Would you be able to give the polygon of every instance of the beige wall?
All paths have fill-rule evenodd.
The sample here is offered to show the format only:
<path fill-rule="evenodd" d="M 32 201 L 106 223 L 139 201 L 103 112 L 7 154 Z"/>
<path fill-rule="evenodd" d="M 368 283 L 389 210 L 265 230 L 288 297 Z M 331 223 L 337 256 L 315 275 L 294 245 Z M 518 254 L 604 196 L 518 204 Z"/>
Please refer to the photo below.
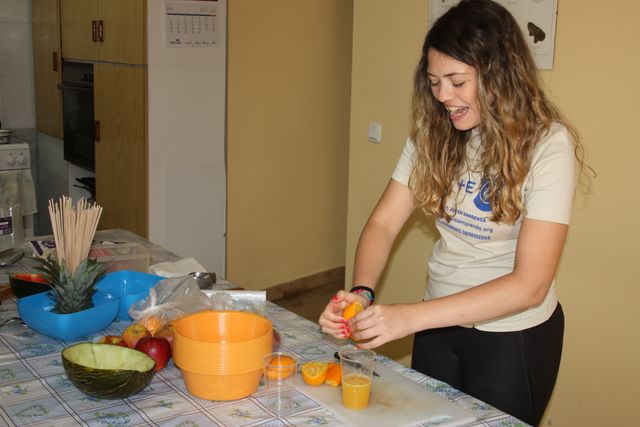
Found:
<path fill-rule="evenodd" d="M 410 0 L 396 3 L 390 8 L 388 2 L 380 0 L 354 0 L 354 19 L 349 180 L 348 218 L 346 274 L 348 287 L 353 270 L 352 261 L 360 231 L 388 181 L 405 139 L 408 135 L 413 71 L 417 62 L 427 21 L 427 0 Z M 382 302 L 407 302 L 419 300 L 423 292 L 425 262 L 431 246 L 432 227 L 417 214 L 405 228 L 402 238 L 398 242 L 377 293 L 377 301 Z M 388 356 L 410 363 L 406 356 L 410 347 L 410 339 L 404 339 L 399 346 L 396 342 L 382 349 Z M 367 127 L 370 122 L 383 124 L 381 144 L 370 143 L 367 139 Z"/>
<path fill-rule="evenodd" d="M 640 201 L 634 172 L 640 153 L 636 125 L 639 119 L 640 82 L 636 74 L 640 68 L 640 56 L 636 23 L 640 16 L 640 4 L 632 0 L 619 1 L 605 8 L 601 2 L 578 0 L 559 0 L 554 70 L 542 72 L 550 96 L 581 131 L 591 164 L 599 174 L 587 196 L 583 191 L 577 195 L 570 232 L 558 275 L 558 290 L 567 318 L 564 355 L 556 390 L 543 425 L 576 426 L 630 425 L 640 388 L 639 280 L 633 265 L 638 263 L 637 241 L 640 236 Z M 354 29 L 347 248 L 347 278 L 351 275 L 354 248 L 361 228 L 388 179 L 409 129 L 409 112 L 412 75 L 427 24 L 428 0 L 406 0 L 392 4 L 382 0 L 354 0 Z M 403 238 L 394 251 L 381 285 L 380 302 L 412 301 L 420 298 L 425 274 L 425 263 L 433 242 L 432 228 L 427 221 L 416 217 L 405 229 Z M 383 125 L 383 142 L 377 146 L 366 141 L 366 125 L 373 120 Z M 410 339 L 387 348 L 386 352 L 408 363 Z"/>
<path fill-rule="evenodd" d="M 228 43 L 228 150 L 227 279 L 250 289 L 262 289 L 344 265 L 345 251 L 348 132 L 351 54 L 352 0 L 230 0 L 229 4 Z"/>

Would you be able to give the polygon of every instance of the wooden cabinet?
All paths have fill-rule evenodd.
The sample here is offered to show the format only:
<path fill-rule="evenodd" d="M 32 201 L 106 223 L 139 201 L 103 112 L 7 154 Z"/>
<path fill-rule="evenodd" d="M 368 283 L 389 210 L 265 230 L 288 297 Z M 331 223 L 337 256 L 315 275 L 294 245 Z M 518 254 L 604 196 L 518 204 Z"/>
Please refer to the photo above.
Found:
<path fill-rule="evenodd" d="M 146 237 L 148 233 L 147 161 L 146 48 L 146 0 L 32 0 L 33 42 L 37 124 L 40 131 L 62 138 L 62 96 L 58 86 L 61 81 L 62 59 L 94 62 L 94 118 L 99 125 L 96 136 L 95 151 L 96 201 L 104 208 L 99 228 L 123 228 Z"/>
<path fill-rule="evenodd" d="M 146 104 L 146 68 L 142 67 L 112 64 L 94 64 L 94 104 L 95 118 L 98 124 L 95 146 L 96 200 L 104 208 L 100 222 L 100 229 L 123 228 L 146 237 L 148 234 L 147 157 Z"/>
<path fill-rule="evenodd" d="M 61 0 L 61 32 L 63 57 L 67 59 L 135 64 L 146 64 L 146 0 Z"/>
<path fill-rule="evenodd" d="M 61 79 L 60 33 L 59 28 L 59 0 L 32 0 L 32 28 L 33 50 L 34 81 L 36 116 L 36 128 L 41 132 L 61 139 L 63 134 L 62 125 L 62 98 L 58 85 Z"/>

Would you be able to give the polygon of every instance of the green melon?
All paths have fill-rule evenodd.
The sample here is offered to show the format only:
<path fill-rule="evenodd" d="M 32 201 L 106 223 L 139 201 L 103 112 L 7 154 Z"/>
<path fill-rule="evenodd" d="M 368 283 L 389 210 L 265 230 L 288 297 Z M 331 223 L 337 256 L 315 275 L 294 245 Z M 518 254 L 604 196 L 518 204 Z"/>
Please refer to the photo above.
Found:
<path fill-rule="evenodd" d="M 133 395 L 144 389 L 151 381 L 154 375 L 155 361 L 150 357 L 140 351 L 116 345 L 85 342 L 68 347 L 62 351 L 62 362 L 66 373 L 70 381 L 80 390 L 90 396 L 105 399 L 118 399 Z"/>

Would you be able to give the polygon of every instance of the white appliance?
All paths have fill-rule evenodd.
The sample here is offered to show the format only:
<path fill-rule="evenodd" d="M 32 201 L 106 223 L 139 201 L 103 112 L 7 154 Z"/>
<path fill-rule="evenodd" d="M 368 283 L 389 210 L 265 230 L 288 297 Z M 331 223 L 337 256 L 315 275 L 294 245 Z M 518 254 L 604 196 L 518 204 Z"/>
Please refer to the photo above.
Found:
<path fill-rule="evenodd" d="M 8 143 L 6 144 L 0 144 L 0 172 L 13 171 L 27 171 L 31 176 L 31 160 L 30 147 L 28 143 Z M 23 215 L 15 221 L 14 227 L 19 227 L 17 233 L 22 236 L 33 236 L 34 232 L 34 227 L 33 212 L 27 215 Z M 0 179 L 8 179 L 7 174 L 0 173 Z M 32 189 L 33 193 L 33 197 L 35 197 L 35 189 Z M 32 179 L 30 184 L 33 185 Z M 21 192 L 21 189 L 16 190 Z"/>
<path fill-rule="evenodd" d="M 0 171 L 30 169 L 30 151 L 28 143 L 9 143 L 0 145 Z"/>
<path fill-rule="evenodd" d="M 194 258 L 210 272 L 215 272 L 219 278 L 226 278 L 226 38 L 227 0 L 214 1 L 147 1 L 148 71 L 148 122 L 149 136 L 148 169 L 149 239 L 185 258 Z M 204 34 L 187 22 L 202 22 L 203 26 L 213 30 Z M 175 45 L 175 28 L 187 28 L 180 39 L 182 44 Z M 172 23 L 186 26 L 172 28 Z"/>

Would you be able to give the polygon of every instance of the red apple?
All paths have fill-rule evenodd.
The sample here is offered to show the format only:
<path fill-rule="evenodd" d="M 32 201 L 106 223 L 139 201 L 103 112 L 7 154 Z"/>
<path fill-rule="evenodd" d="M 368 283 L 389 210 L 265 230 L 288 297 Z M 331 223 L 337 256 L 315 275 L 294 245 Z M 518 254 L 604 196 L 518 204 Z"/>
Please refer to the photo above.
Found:
<path fill-rule="evenodd" d="M 273 344 L 272 349 L 273 347 L 273 352 L 277 352 L 279 350 L 281 343 L 281 337 L 279 332 L 274 328 L 273 329 Z"/>
<path fill-rule="evenodd" d="M 172 346 L 174 330 L 174 326 L 172 322 L 168 322 L 170 323 L 165 324 L 161 329 L 154 334 L 154 337 L 159 337 L 167 339 L 171 345 Z"/>
<path fill-rule="evenodd" d="M 122 337 L 130 348 L 135 348 L 138 341 L 142 338 L 147 337 L 151 337 L 151 333 L 141 324 L 134 323 L 127 327 L 121 335 Z"/>
<path fill-rule="evenodd" d="M 122 337 L 118 336 L 110 335 L 109 335 L 101 337 L 98 341 L 98 343 L 105 344 L 120 345 L 118 346 L 128 347 L 128 345 L 124 339 Z"/>
<path fill-rule="evenodd" d="M 160 337 L 143 337 L 136 343 L 135 349 L 144 353 L 153 358 L 156 362 L 155 372 L 162 370 L 167 364 L 172 354 L 171 345 L 167 339 Z"/>

